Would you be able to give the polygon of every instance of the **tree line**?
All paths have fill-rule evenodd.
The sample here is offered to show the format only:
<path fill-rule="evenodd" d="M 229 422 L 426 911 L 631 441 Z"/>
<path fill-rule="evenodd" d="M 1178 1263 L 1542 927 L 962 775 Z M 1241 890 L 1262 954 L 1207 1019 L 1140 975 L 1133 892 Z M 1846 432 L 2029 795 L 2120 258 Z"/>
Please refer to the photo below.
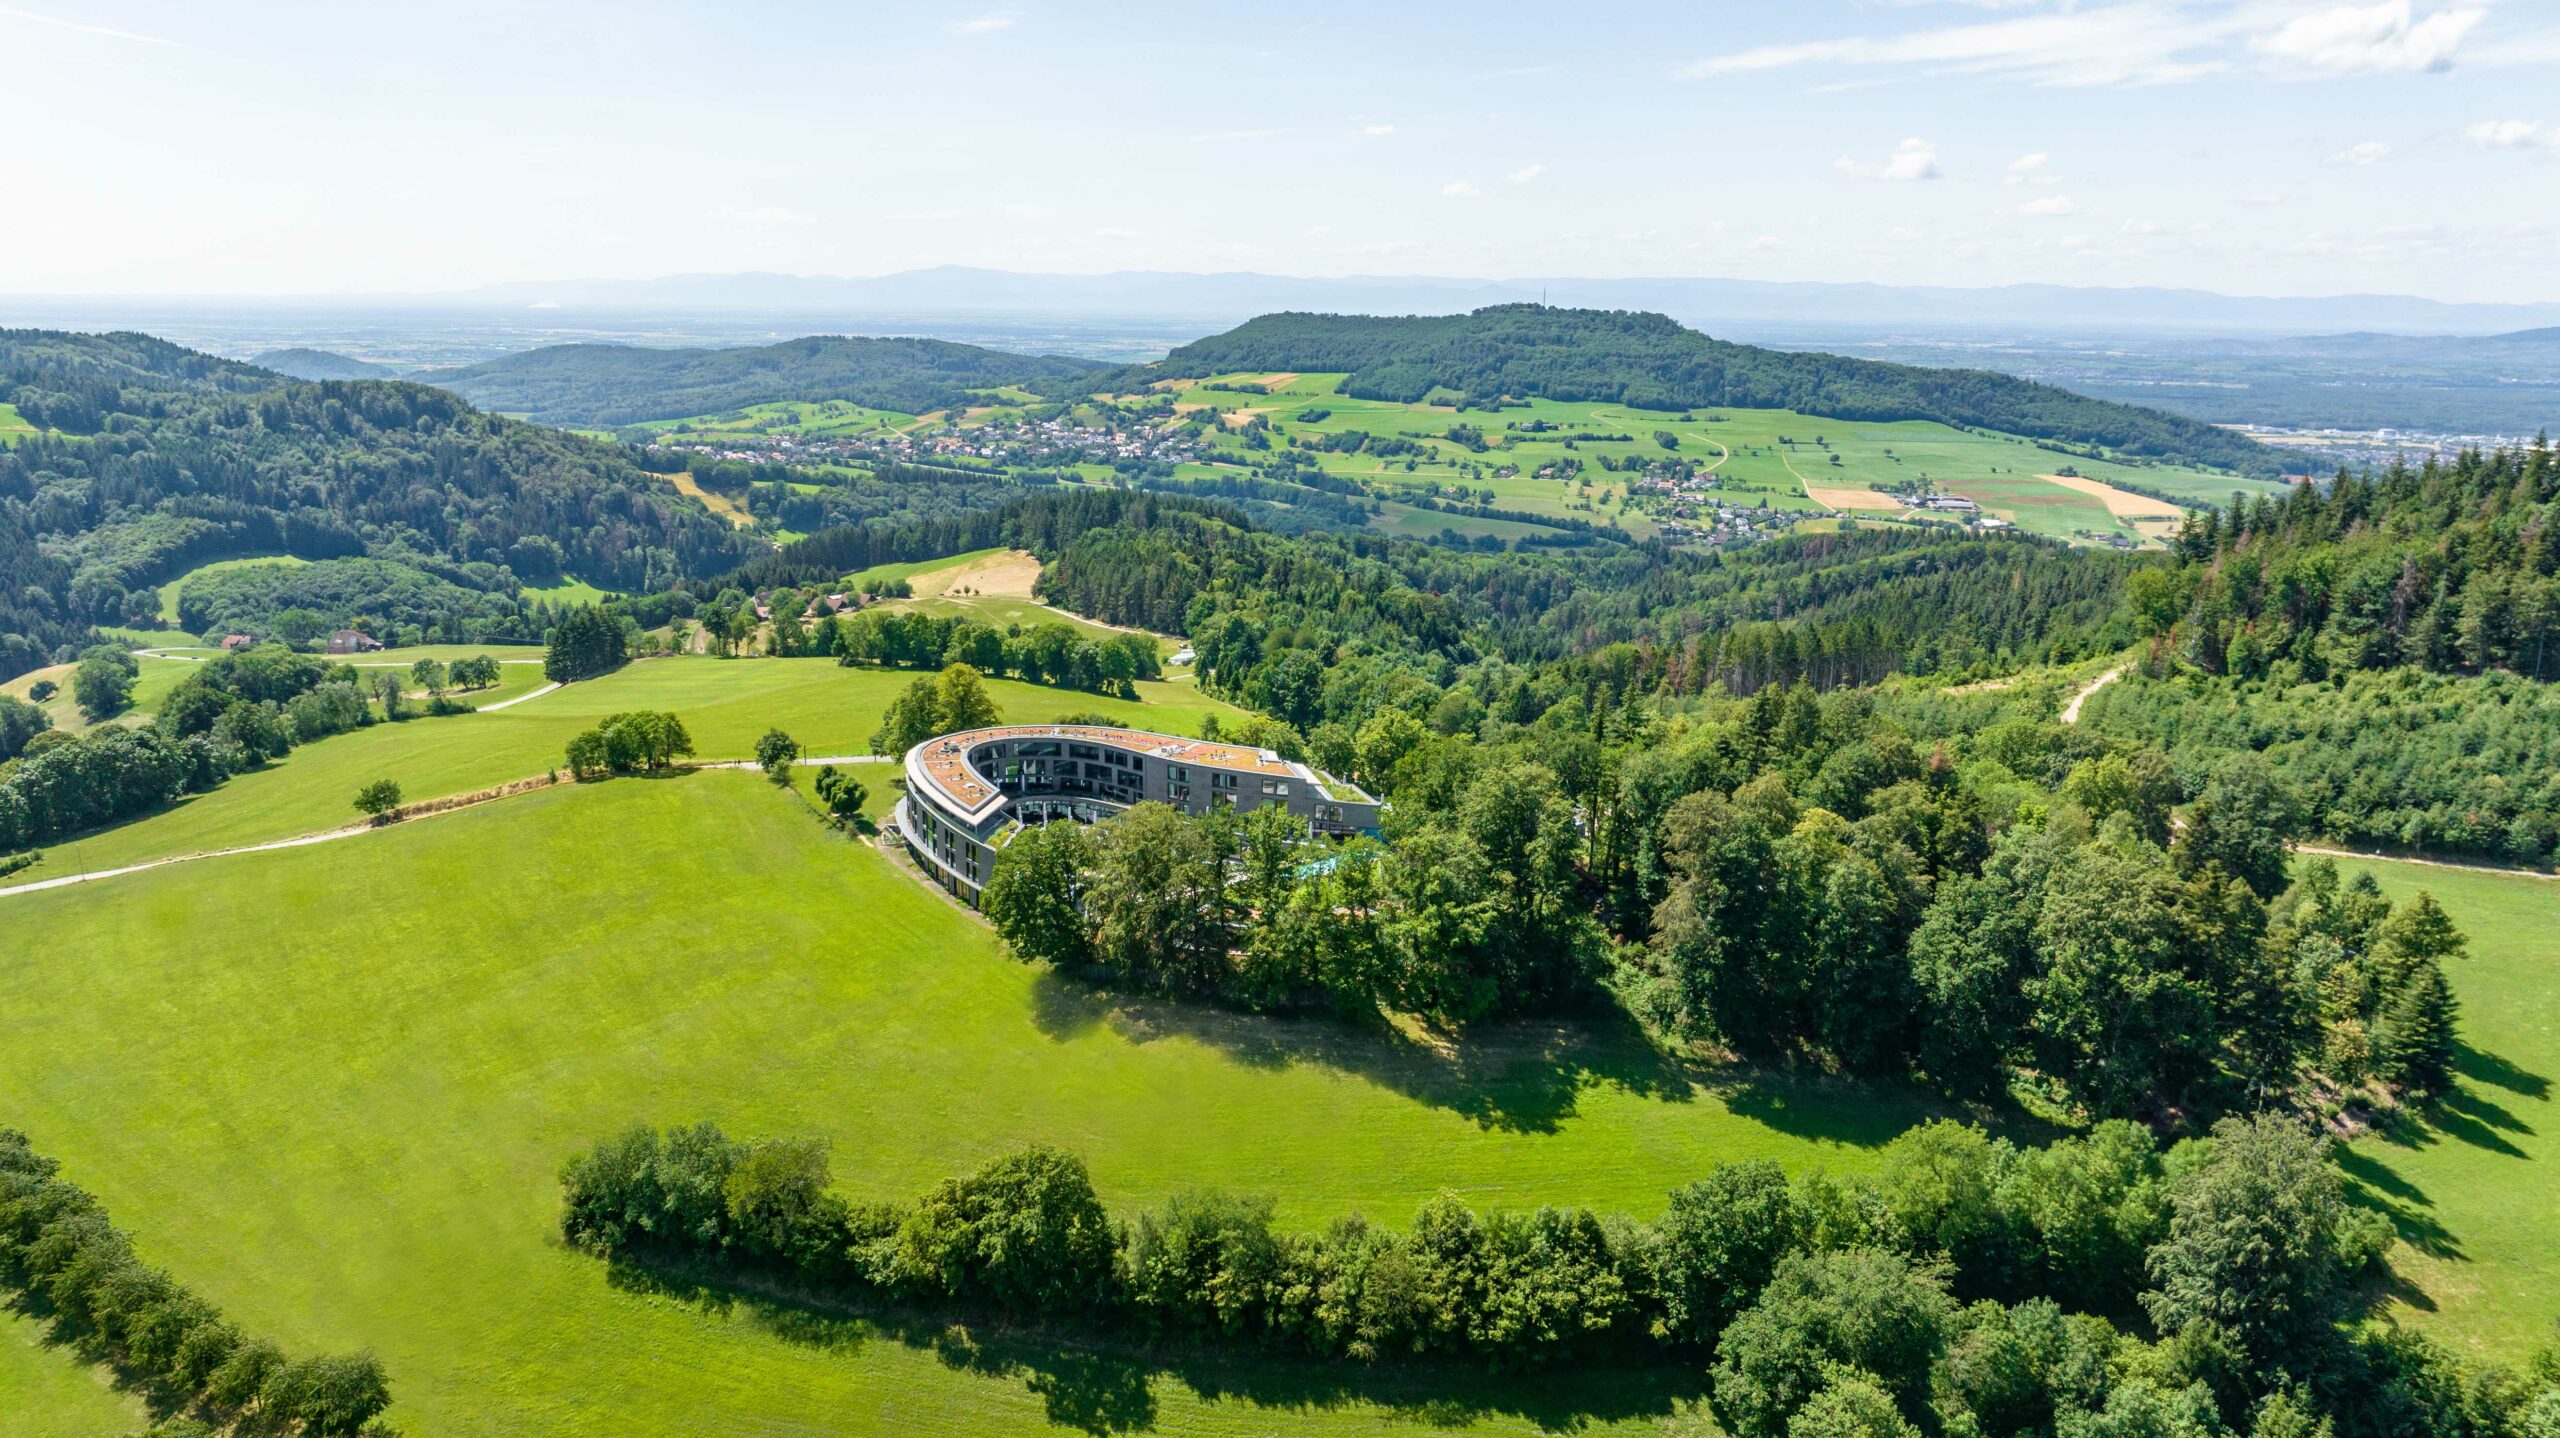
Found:
<path fill-rule="evenodd" d="M 367 672 L 273 645 L 258 645 L 197 664 L 168 694 L 152 721 L 135 724 L 103 724 L 127 708 L 134 664 L 130 653 L 108 646 L 84 658 L 73 682 L 96 727 L 75 735 L 52 729 L 42 712 L 12 700 L 0 701 L 0 742 L 24 732 L 12 747 L 0 747 L 0 852 L 49 843 L 164 807 L 184 794 L 209 792 L 236 774 L 285 757 L 295 746 L 371 724 L 412 717 L 404 685 L 419 672 L 383 669 Z M 476 655 L 439 671 L 425 687 L 487 687 L 498 679 L 496 661 Z M 435 691 L 423 711 L 434 716 L 471 712 L 469 703 Z M 15 717 L 23 709 L 42 725 Z"/>
<path fill-rule="evenodd" d="M 1002 846 L 983 903 L 996 928 L 1026 957 L 1148 991 L 1270 1008 L 1325 1001 L 1351 1014 L 1404 1011 L 1451 1023 L 1618 999 L 1659 1028 L 1757 1059 L 1916 1079 L 1951 1095 L 1994 1099 L 2023 1083 L 2082 1113 L 2154 1117 L 2247 1108 L 2323 1087 L 2374 1101 L 2424 1098 L 2447 1088 L 2458 1042 L 2447 968 L 2463 961 L 2465 942 L 2428 897 L 2396 910 L 2365 879 L 2344 887 L 2326 864 L 2289 869 L 2288 839 L 2302 824 L 2299 802 L 2263 761 L 2227 755 L 2190 791 L 2163 752 L 2066 726 L 2016 721 L 1920 746 L 1865 693 L 1791 686 L 1675 720 L 1561 702 L 1532 725 L 1507 725 L 1443 698 L 1425 718 L 1400 710 L 1276 742 L 1390 798 L 1383 841 L 1315 842 L 1280 809 L 1189 815 L 1146 804 L 1092 830 L 1050 823 Z"/>
<path fill-rule="evenodd" d="M 298 1434 L 319 1438 L 377 1432 L 373 1421 L 391 1400 L 382 1364 L 370 1352 L 294 1357 L 273 1341 L 249 1335 L 205 1298 L 143 1261 L 94 1195 L 59 1175 L 60 1163 L 35 1151 L 24 1133 L 0 1128 L 0 1286 L 16 1292 L 33 1313 L 48 1320 L 51 1341 L 78 1344 L 164 1408 L 183 1416 L 152 1431 L 212 1435 L 215 1429 L 182 1417 L 192 1413 L 246 1431 Z"/>
<path fill-rule="evenodd" d="M 1723 1165 L 1675 1192 L 1652 1224 L 1578 1208 L 1478 1211 L 1448 1193 L 1429 1200 L 1403 1230 L 1348 1215 L 1313 1231 L 1282 1228 L 1269 1198 L 1198 1188 L 1121 1219 L 1104 1207 L 1081 1160 L 1049 1147 L 1003 1156 L 908 1203 L 851 1203 L 837 1194 L 822 1140 L 733 1140 L 714 1127 L 630 1130 L 573 1159 L 564 1170 L 561 1234 L 576 1247 L 859 1308 L 888 1306 L 1045 1324 L 1134 1346 L 1207 1344 L 1374 1365 L 1450 1362 L 1517 1370 L 1550 1365 L 1688 1365 L 1706 1375 L 1715 1418 L 1739 1438 L 1939 1432 L 2013 1438 L 2060 1432 L 2082 1438 L 2531 1433 L 2560 1413 L 2560 1353 L 2548 1349 L 2523 1373 L 2473 1367 L 2420 1335 L 2360 1318 L 2391 1235 L 2387 1221 L 2349 1207 L 2325 1141 L 2292 1119 L 2260 1114 L 2163 1151 L 2142 1127 L 2120 1121 L 2032 1150 L 1950 1121 L 1921 1126 L 1886 1146 L 1874 1179 L 1789 1178 L 1767 1161 Z"/>

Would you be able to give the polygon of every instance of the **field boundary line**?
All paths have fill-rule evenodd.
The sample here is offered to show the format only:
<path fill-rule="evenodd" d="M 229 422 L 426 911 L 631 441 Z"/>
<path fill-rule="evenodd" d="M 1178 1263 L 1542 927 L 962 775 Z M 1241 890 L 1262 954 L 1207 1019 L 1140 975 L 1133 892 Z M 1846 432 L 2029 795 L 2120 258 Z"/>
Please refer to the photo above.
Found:
<path fill-rule="evenodd" d="M 2299 854 L 2380 862 L 2399 863 L 2450 870 L 2560 882 L 2560 874 L 2516 867 L 2456 860 L 2424 858 L 2378 851 L 2367 851 L 2297 843 L 2292 849 Z"/>
<path fill-rule="evenodd" d="M 93 882 L 200 860 L 305 847 L 393 829 L 412 821 L 450 813 L 558 785 L 557 775 L 547 773 L 467 793 L 426 800 L 401 808 L 387 823 L 368 822 L 255 844 L 166 856 L 123 866 L 56 877 L 0 888 L 0 898 Z"/>

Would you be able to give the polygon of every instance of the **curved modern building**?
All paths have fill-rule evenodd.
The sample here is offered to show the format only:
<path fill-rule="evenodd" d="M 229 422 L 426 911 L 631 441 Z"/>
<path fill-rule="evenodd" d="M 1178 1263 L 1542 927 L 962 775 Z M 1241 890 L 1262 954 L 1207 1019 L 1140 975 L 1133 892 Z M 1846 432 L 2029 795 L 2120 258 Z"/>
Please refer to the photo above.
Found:
<path fill-rule="evenodd" d="M 1311 834 L 1343 836 L 1375 830 L 1379 805 L 1358 787 L 1263 749 L 1106 726 L 1041 724 L 954 732 L 918 744 L 904 756 L 905 788 L 894 822 L 922 866 L 949 890 L 973 903 L 993 870 L 995 855 L 1020 824 L 1060 818 L 1089 823 L 1150 800 L 1196 814 L 1221 805 L 1244 811 L 1278 803 L 1303 820 Z"/>

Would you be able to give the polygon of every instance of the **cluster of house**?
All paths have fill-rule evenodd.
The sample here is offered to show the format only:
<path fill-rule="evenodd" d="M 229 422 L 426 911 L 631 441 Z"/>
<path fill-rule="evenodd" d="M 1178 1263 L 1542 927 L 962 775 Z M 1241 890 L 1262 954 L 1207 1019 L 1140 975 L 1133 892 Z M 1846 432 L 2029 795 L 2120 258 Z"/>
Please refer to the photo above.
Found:
<path fill-rule="evenodd" d="M 1199 459 L 1201 448 L 1180 429 L 1102 428 L 1060 418 L 1016 425 L 912 434 L 890 430 L 820 437 L 781 433 L 749 438 L 728 435 L 715 442 L 668 434 L 654 441 L 652 447 L 738 461 L 769 464 L 918 463 L 963 458 L 1004 465 L 1036 467 L 1129 461 L 1178 463 Z"/>

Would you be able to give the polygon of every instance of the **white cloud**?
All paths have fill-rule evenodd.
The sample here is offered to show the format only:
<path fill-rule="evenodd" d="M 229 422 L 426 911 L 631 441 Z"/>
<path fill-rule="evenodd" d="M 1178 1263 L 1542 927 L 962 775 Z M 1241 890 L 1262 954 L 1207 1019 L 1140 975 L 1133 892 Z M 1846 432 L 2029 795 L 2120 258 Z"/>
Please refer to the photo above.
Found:
<path fill-rule="evenodd" d="M 1540 177 L 1545 172 L 1545 166 L 1540 163 L 1530 163 L 1513 170 L 1506 177 L 1510 183 L 1517 185 L 1530 183 Z"/>
<path fill-rule="evenodd" d="M 2131 236 L 2148 236 L 2166 233 L 2170 227 L 2163 222 L 2155 220 L 2126 220 L 2120 228 L 2122 233 Z"/>
<path fill-rule="evenodd" d="M 2065 195 L 2053 195 L 2026 202 L 2019 207 L 2018 214 L 2034 217 L 2059 217 L 2075 215 L 2081 212 L 2071 198 Z"/>
<path fill-rule="evenodd" d="M 971 18 L 953 21 L 946 25 L 946 30 L 954 35 L 973 36 L 989 34 L 1012 27 L 1017 23 L 1018 16 L 1012 11 L 1000 11 Z"/>
<path fill-rule="evenodd" d="M 1455 198 L 1470 197 L 1482 194 L 1482 190 L 1475 184 L 1462 178 L 1445 183 L 1440 190 L 1440 194 L 1445 197 Z"/>
<path fill-rule="evenodd" d="M 1364 136 L 1375 138 L 1383 137 L 1394 134 L 1397 127 L 1390 123 L 1377 123 L 1364 126 L 1361 132 Z"/>
<path fill-rule="evenodd" d="M 1696 60 L 1675 68 L 1677 78 L 1708 79 L 1806 66 L 1847 67 L 1915 66 L 1933 73 L 1979 75 L 2050 86 L 2111 86 L 2179 83 L 2225 74 L 2250 62 L 2275 73 L 2307 76 L 2443 70 L 2486 12 L 2477 6 L 2437 9 L 2420 16 L 2408 0 L 2310 10 L 2278 0 L 2120 0 L 2111 4 L 2062 4 L 2048 12 L 2007 16 L 1891 34 L 1869 34 L 1762 46 Z"/>
<path fill-rule="evenodd" d="M 2377 141 L 2364 141 L 2335 152 L 2327 156 L 2326 163 L 2335 166 L 2363 167 L 2375 164 L 2388 156 L 2393 149 L 2388 143 Z"/>
<path fill-rule="evenodd" d="M 2342 6 L 2296 17 L 2273 32 L 2251 40 L 2250 49 L 2285 69 L 2328 75 L 2407 72 L 2439 72 L 2450 68 L 2464 39 L 2488 13 L 2480 8 L 2446 9 L 2418 18 L 2409 0 L 2386 0 L 2370 6 Z"/>
<path fill-rule="evenodd" d="M 1290 127 L 1247 129 L 1200 133 L 1189 137 L 1190 143 L 1215 143 L 1274 138 L 1294 133 Z"/>
<path fill-rule="evenodd" d="M 2007 165 L 2005 183 L 2012 185 L 2036 184 L 2045 185 L 2058 183 L 2060 178 L 2051 171 L 2049 154 L 2042 152 L 2033 152 L 2021 156 Z"/>
<path fill-rule="evenodd" d="M 1748 247 L 1751 251 L 1759 253 L 1771 253 L 1785 248 L 1785 242 L 1779 237 L 1773 234 L 1761 234 L 1751 241 Z"/>
<path fill-rule="evenodd" d="M 1871 166 L 1846 155 L 1834 161 L 1834 168 L 1855 178 L 1902 182 L 1933 180 L 1942 177 L 1936 147 L 1930 140 L 1914 137 L 1903 140 L 1881 165 Z"/>
<path fill-rule="evenodd" d="M 2478 122 L 2467 127 L 2463 132 L 2464 140 L 2479 147 L 2493 149 L 2519 149 L 2539 144 L 2560 146 L 2560 129 L 2548 128 L 2539 123 L 2513 119 Z"/>
<path fill-rule="evenodd" d="M 1127 240 L 1140 238 L 1140 231 L 1119 227 L 1098 227 L 1091 232 L 1094 238 L 1110 240 Z"/>
<path fill-rule="evenodd" d="M 0 7 L 0 17 L 53 27 L 68 31 L 110 39 L 168 47 L 177 47 L 178 42 L 159 37 L 69 20 L 7 7 Z"/>

